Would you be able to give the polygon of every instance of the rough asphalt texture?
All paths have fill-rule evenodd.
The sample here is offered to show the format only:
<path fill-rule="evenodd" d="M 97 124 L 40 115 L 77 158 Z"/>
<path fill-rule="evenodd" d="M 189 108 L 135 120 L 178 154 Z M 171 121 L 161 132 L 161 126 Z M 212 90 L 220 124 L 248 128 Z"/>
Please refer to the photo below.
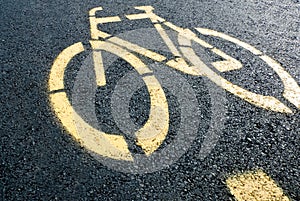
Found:
<path fill-rule="evenodd" d="M 210 155 L 203 160 L 199 160 L 195 156 L 201 143 L 195 142 L 188 152 L 168 168 L 151 174 L 139 175 L 121 173 L 108 169 L 92 157 L 62 129 L 49 105 L 47 90 L 47 82 L 52 63 L 56 57 L 63 49 L 76 42 L 89 40 L 88 9 L 99 6 L 104 7 L 108 14 L 129 12 L 133 6 L 144 5 L 152 5 L 158 15 L 179 26 L 188 28 L 205 27 L 232 35 L 254 46 L 281 63 L 300 85 L 300 33 L 300 4 L 298 0 L 282 1 L 239 1 L 235 0 L 217 1 L 198 1 L 194 0 L 176 1 L 112 1 L 64 1 L 60 0 L 46 1 L 39 0 L 25 1 L 1 0 L 0 14 L 1 26 L 0 106 L 1 120 L 0 132 L 1 138 L 1 152 L 0 199 L 5 200 L 233 200 L 224 181 L 229 174 L 261 168 L 279 184 L 291 199 L 300 201 L 300 127 L 300 110 L 293 115 L 288 115 L 267 111 L 249 104 L 226 92 L 228 101 L 225 128 L 218 143 Z M 258 64 L 249 66 L 243 71 L 224 74 L 226 78 L 250 90 L 263 94 L 277 95 L 282 94 L 283 87 L 278 76 Z M 115 34 L 126 31 L 123 27 L 106 27 Z M 138 110 L 132 112 L 132 118 L 147 115 Z M 247 56 L 239 59 L 246 63 L 253 58 Z M 260 83 L 260 89 L 254 86 L 255 80 Z M 234 51 L 230 54 L 238 56 L 239 51 Z M 190 80 L 194 84 L 202 80 Z M 139 100 L 138 96 L 133 100 L 133 104 Z M 219 47 L 226 51 L 227 45 Z M 199 106 L 205 109 L 207 103 Z M 210 38 L 212 43 L 220 44 Z M 148 95 L 141 90 L 141 94 Z"/>

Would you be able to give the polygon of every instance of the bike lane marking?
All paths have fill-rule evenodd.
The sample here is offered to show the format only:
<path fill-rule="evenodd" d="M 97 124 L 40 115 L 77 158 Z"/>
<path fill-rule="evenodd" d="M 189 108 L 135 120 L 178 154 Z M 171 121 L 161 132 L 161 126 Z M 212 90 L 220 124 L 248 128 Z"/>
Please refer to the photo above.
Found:
<path fill-rule="evenodd" d="M 141 15 L 145 18 L 150 18 L 153 22 L 160 22 L 164 25 L 178 32 L 181 53 L 187 57 L 195 66 L 188 66 L 183 58 L 178 58 L 167 61 L 165 56 L 159 54 L 129 42 L 116 37 L 109 38 L 106 42 L 98 40 L 101 36 L 112 36 L 97 29 L 97 24 L 120 21 L 118 16 L 107 17 L 102 20 L 96 20 L 95 12 L 103 9 L 99 7 L 90 11 L 90 19 L 91 25 L 90 29 L 93 40 L 90 41 L 93 51 L 94 64 L 97 86 L 103 86 L 106 84 L 104 68 L 101 53 L 102 50 L 110 52 L 129 62 L 142 77 L 147 86 L 150 93 L 151 103 L 151 108 L 148 120 L 144 127 L 135 133 L 137 138 L 138 143 L 144 150 L 147 156 L 157 149 L 167 135 L 169 118 L 167 101 L 165 100 L 164 93 L 159 84 L 155 78 L 145 74 L 153 72 L 137 57 L 130 52 L 141 54 L 156 61 L 162 62 L 171 67 L 182 71 L 188 74 L 205 75 L 222 88 L 247 101 L 257 106 L 279 112 L 292 113 L 292 111 L 274 97 L 259 95 L 246 90 L 226 80 L 212 70 L 196 55 L 191 46 L 191 41 L 197 42 L 216 54 L 224 58 L 226 60 L 212 63 L 220 72 L 241 68 L 241 64 L 220 50 L 199 39 L 194 33 L 189 30 L 178 27 L 168 22 L 151 12 L 152 7 L 136 7 L 142 10 L 146 10 L 146 15 Z M 283 74 L 281 78 L 285 81 L 285 93 L 291 102 L 297 105 L 298 86 L 290 75 L 277 63 L 269 57 L 264 55 L 252 46 L 230 36 L 208 29 L 196 28 L 201 34 L 216 36 L 232 42 L 245 48 L 254 54 L 259 56 L 279 74 Z M 56 90 L 64 90 L 63 73 L 69 61 L 77 54 L 85 50 L 80 44 L 78 43 L 64 50 L 57 58 L 54 63 L 49 82 L 50 92 Z M 51 98 L 53 105 L 58 117 L 62 120 L 64 126 L 69 129 L 76 139 L 82 140 L 73 124 L 75 120 L 70 117 L 74 111 L 66 96 L 65 92 L 59 93 L 52 93 Z M 168 47 L 176 56 L 181 56 L 180 53 L 166 34 L 161 25 L 154 24 L 157 30 Z M 124 138 L 116 137 L 112 139 L 110 135 L 105 137 L 109 141 L 113 139 L 110 143 L 114 145 L 126 155 L 130 155 Z M 141 19 L 140 14 L 136 14 L 133 19 Z M 230 67 L 230 63 L 236 63 L 234 68 Z M 84 125 L 84 121 L 81 119 L 79 124 Z M 52 77 L 59 76 L 56 80 Z M 80 118 L 76 113 L 75 118 Z M 64 102 L 64 106 L 58 102 Z M 294 87 L 294 92 L 290 89 Z M 130 14 L 126 17 L 130 18 Z M 94 146 L 93 150 L 97 150 Z"/>
<path fill-rule="evenodd" d="M 244 173 L 231 176 L 227 178 L 226 183 L 232 195 L 239 201 L 288 201 L 290 200 L 284 193 L 282 189 L 278 186 L 274 180 L 261 170 L 257 170 L 255 171 L 251 171 Z"/>

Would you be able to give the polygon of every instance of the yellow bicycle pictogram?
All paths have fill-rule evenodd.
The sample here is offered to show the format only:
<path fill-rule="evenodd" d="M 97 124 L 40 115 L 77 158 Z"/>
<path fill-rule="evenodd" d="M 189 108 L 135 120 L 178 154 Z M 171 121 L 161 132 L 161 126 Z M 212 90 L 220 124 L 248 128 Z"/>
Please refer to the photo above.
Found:
<path fill-rule="evenodd" d="M 120 16 L 100 17 L 96 17 L 96 12 L 101 11 L 102 7 L 93 8 L 89 11 L 89 15 L 91 38 L 90 43 L 92 50 L 97 86 L 106 86 L 106 78 L 103 63 L 102 52 L 108 52 L 128 62 L 141 76 L 146 86 L 150 96 L 151 106 L 148 121 L 135 134 L 137 140 L 137 144 L 144 150 L 146 155 L 151 155 L 161 144 L 166 137 L 169 127 L 169 118 L 168 103 L 163 88 L 148 66 L 137 55 L 143 56 L 189 75 L 198 76 L 205 76 L 221 88 L 242 99 L 258 107 L 276 112 L 285 113 L 293 113 L 292 109 L 287 106 L 277 98 L 272 96 L 266 96 L 254 93 L 232 83 L 221 76 L 218 72 L 223 72 L 242 69 L 243 66 L 241 62 L 205 41 L 199 38 L 195 33 L 188 29 L 181 28 L 165 20 L 154 13 L 154 8 L 150 6 L 140 6 L 134 8 L 144 13 L 124 15 L 127 19 L 132 20 L 149 19 L 168 48 L 173 55 L 173 59 L 169 59 L 165 56 L 157 52 L 150 50 L 128 41 L 99 30 L 97 26 L 106 23 L 121 22 Z M 55 60 L 51 70 L 49 81 L 50 101 L 55 113 L 65 128 L 79 141 L 88 149 L 102 156 L 114 159 L 121 160 L 132 161 L 133 159 L 125 140 L 122 136 L 111 133 L 106 133 L 94 128 L 84 121 L 82 117 L 76 113 L 65 92 L 60 90 L 65 89 L 64 78 L 64 73 L 67 66 L 74 57 L 86 50 L 82 42 L 78 42 L 68 47 L 61 52 Z M 297 108 L 300 109 L 300 87 L 290 74 L 277 62 L 254 47 L 231 36 L 213 30 L 202 28 L 195 28 L 200 34 L 218 37 L 233 43 L 247 50 L 265 62 L 280 78 L 284 87 L 283 97 Z M 222 58 L 222 60 L 211 63 L 214 68 L 209 68 L 193 50 L 192 43 L 196 43 Z M 164 29 L 166 28 L 171 29 L 177 33 L 179 46 L 178 48 Z M 79 127 L 86 132 L 78 132 L 78 127 Z"/>

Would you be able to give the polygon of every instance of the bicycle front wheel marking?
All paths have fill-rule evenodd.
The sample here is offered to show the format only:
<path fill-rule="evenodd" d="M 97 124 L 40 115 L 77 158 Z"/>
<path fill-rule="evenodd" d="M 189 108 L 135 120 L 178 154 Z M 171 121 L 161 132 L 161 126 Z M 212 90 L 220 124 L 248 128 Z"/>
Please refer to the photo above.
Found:
<path fill-rule="evenodd" d="M 239 86 L 232 83 L 225 79 L 201 61 L 201 59 L 197 56 L 192 47 L 192 41 L 193 41 L 201 45 L 196 37 L 189 32 L 185 31 L 181 31 L 178 36 L 178 40 L 182 54 L 198 69 L 199 75 L 203 75 L 207 77 L 219 86 L 238 97 L 252 104 L 265 109 L 277 112 L 286 113 L 293 113 L 293 111 L 283 103 L 276 98 L 271 96 L 266 96 L 251 92 Z M 244 48 L 249 51 L 253 54 L 257 56 L 269 65 L 277 74 L 280 78 L 283 83 L 284 87 L 283 97 L 284 97 L 298 108 L 300 109 L 300 88 L 297 83 L 292 77 L 279 63 L 274 60 L 261 52 L 254 47 L 237 39 L 222 33 L 213 30 L 200 28 L 195 28 L 202 34 L 211 36 L 218 37 L 231 42 Z M 230 57 L 221 51 L 212 46 L 208 48 L 216 54 L 224 58 L 226 60 L 211 63 L 215 68 L 221 72 L 238 69 L 242 68 L 240 62 Z M 232 68 L 228 68 L 228 64 L 234 64 L 229 66 L 239 66 Z"/>
<path fill-rule="evenodd" d="M 201 34 L 206 35 L 217 37 L 218 37 L 236 44 L 244 48 L 249 51 L 253 54 L 257 56 L 270 66 L 277 74 L 280 78 L 284 86 L 284 90 L 283 95 L 286 99 L 296 106 L 299 110 L 300 108 L 300 88 L 296 81 L 291 76 L 278 62 L 266 55 L 265 55 L 254 47 L 231 36 L 229 36 L 223 33 L 218 32 L 213 30 L 201 28 L 197 28 L 195 29 L 201 33 Z M 292 112 L 287 112 L 290 113 Z"/>

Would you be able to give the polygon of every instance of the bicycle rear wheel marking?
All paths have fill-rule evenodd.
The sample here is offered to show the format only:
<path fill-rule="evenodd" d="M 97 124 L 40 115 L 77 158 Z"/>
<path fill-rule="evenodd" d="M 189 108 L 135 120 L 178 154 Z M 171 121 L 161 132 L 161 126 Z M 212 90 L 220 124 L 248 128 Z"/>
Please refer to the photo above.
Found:
<path fill-rule="evenodd" d="M 145 125 L 136 132 L 137 144 L 142 147 L 146 155 L 150 155 L 152 153 L 158 148 L 165 138 L 168 132 L 169 121 L 168 106 L 167 101 L 162 88 L 159 83 L 148 68 L 142 61 L 135 56 L 124 49 L 108 42 L 100 44 L 102 45 L 97 44 L 97 50 L 103 50 L 111 52 L 130 63 L 140 75 L 146 74 L 143 79 L 149 91 L 151 103 L 149 118 Z M 61 121 L 63 125 L 75 138 L 92 151 L 103 156 L 120 160 L 133 160 L 125 140 L 124 137 L 117 135 L 104 133 L 92 127 L 83 120 L 76 112 L 71 105 L 67 97 L 65 92 L 50 94 L 50 100 L 53 108 L 57 116 Z M 52 68 L 49 81 L 49 91 L 58 90 L 64 88 L 63 77 L 67 65 L 74 56 L 84 51 L 82 43 L 77 43 L 63 50 L 55 61 Z M 77 131 L 79 130 L 84 130 L 84 133 Z M 91 41 L 92 47 L 93 45 L 93 41 Z"/>

